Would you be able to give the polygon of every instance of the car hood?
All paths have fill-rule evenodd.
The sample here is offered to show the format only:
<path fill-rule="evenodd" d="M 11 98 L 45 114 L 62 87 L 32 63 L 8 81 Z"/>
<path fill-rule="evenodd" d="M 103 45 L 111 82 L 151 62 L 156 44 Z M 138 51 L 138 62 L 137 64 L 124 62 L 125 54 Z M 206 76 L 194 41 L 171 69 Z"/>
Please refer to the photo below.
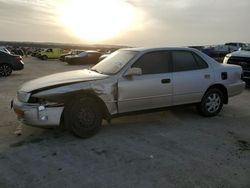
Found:
<path fill-rule="evenodd" d="M 242 50 L 243 51 L 236 51 L 232 53 L 231 52 L 231 56 L 238 57 L 245 57 L 250 58 L 250 51 L 246 51 Z"/>
<path fill-rule="evenodd" d="M 19 91 L 24 92 L 30 92 L 35 90 L 44 89 L 42 88 L 52 87 L 60 85 L 75 83 L 80 82 L 97 80 L 104 79 L 108 77 L 108 75 L 100 74 L 96 72 L 91 71 L 86 69 L 82 70 L 80 70 L 64 72 L 50 75 L 46 76 L 36 79 L 32 80 L 27 82 L 22 85 Z"/>

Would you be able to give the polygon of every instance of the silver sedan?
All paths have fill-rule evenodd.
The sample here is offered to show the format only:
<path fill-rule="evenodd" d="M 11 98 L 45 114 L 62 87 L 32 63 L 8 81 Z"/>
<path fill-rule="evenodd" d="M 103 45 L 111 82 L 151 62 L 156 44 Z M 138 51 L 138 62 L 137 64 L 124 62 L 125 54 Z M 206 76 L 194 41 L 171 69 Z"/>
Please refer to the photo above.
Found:
<path fill-rule="evenodd" d="M 20 89 L 12 102 L 13 107 L 18 117 L 24 124 L 43 127 L 48 126 L 57 126 L 61 125 L 71 130 L 77 135 L 81 137 L 88 137 L 94 134 L 100 129 L 103 118 L 109 122 L 114 115 L 130 112 L 151 109 L 157 109 L 172 106 L 186 104 L 195 104 L 200 114 L 204 116 L 215 116 L 221 111 L 223 104 L 227 104 L 229 97 L 239 94 L 244 90 L 245 84 L 241 79 L 242 70 L 241 66 L 220 64 L 211 58 L 197 50 L 188 48 L 130 48 L 119 50 L 110 55 L 89 70 L 86 69 L 55 74 L 27 82 Z"/>

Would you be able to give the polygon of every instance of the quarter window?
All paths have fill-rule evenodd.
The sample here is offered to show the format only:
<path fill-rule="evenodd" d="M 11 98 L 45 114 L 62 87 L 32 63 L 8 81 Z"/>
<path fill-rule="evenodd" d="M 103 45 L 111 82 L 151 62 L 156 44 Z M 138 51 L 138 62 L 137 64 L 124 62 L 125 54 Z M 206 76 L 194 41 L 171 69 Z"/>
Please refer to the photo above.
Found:
<path fill-rule="evenodd" d="M 142 68 L 142 74 L 157 74 L 170 72 L 170 53 L 168 52 L 153 52 L 143 55 L 132 67 Z"/>
<path fill-rule="evenodd" d="M 200 69 L 208 68 L 208 66 L 206 62 L 198 55 L 194 53 L 193 54 L 195 59 L 198 64 Z"/>

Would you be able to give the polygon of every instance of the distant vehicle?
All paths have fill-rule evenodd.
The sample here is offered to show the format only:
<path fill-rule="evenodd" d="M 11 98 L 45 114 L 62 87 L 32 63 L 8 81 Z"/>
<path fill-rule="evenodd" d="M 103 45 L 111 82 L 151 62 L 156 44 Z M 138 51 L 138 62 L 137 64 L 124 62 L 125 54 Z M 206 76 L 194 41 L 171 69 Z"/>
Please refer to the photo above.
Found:
<path fill-rule="evenodd" d="M 224 57 L 225 55 L 234 51 L 236 51 L 241 48 L 245 46 L 245 44 L 244 43 L 240 43 L 233 42 L 229 43 L 225 43 L 224 45 L 220 45 L 212 46 L 202 49 L 202 53 L 203 52 L 212 57 Z"/>
<path fill-rule="evenodd" d="M 97 64 L 99 62 L 99 58 L 102 54 L 100 52 L 96 51 L 85 51 L 83 52 L 82 52 L 78 55 L 66 56 L 65 59 L 66 62 L 71 65 L 82 65 L 93 64 Z"/>
<path fill-rule="evenodd" d="M 228 104 L 229 98 L 239 94 L 245 89 L 245 83 L 241 79 L 242 67 L 235 65 L 225 65 L 218 62 L 197 50 L 188 48 L 130 48 L 116 51 L 108 57 L 90 69 L 70 71 L 47 76 L 30 81 L 21 86 L 15 98 L 11 103 L 16 114 L 19 120 L 28 125 L 41 127 L 52 126 L 59 126 L 62 119 L 64 127 L 72 131 L 78 136 L 85 138 L 93 135 L 100 129 L 103 119 L 110 121 L 113 116 L 136 111 L 155 109 L 171 106 L 187 104 L 195 104 L 200 114 L 207 117 L 216 116 L 221 110 L 224 104 Z"/>
<path fill-rule="evenodd" d="M 62 49 L 58 48 L 50 48 L 48 49 L 47 49 L 43 51 L 42 51 L 36 56 L 39 58 L 43 60 L 52 59 L 57 59 L 62 55 L 63 51 Z"/>
<path fill-rule="evenodd" d="M 99 63 L 101 61 L 110 55 L 111 54 L 104 54 L 99 57 Z"/>
<path fill-rule="evenodd" d="M 38 49 L 34 50 L 33 50 L 30 55 L 33 57 L 37 57 L 40 53 L 40 52 L 44 50 Z"/>
<path fill-rule="evenodd" d="M 247 44 L 246 44 L 242 47 L 238 50 L 240 51 L 250 51 L 250 43 L 249 43 Z"/>
<path fill-rule="evenodd" d="M 223 62 L 225 64 L 233 64 L 238 65 L 242 67 L 243 71 L 242 79 L 247 82 L 248 86 L 250 83 L 250 44 L 243 46 L 239 51 L 236 51 L 226 55 Z"/>
<path fill-rule="evenodd" d="M 16 55 L 23 56 L 25 55 L 24 51 L 20 48 L 16 48 L 12 50 L 11 53 Z"/>
<path fill-rule="evenodd" d="M 3 51 L 0 51 L 0 76 L 2 77 L 6 77 L 10 75 L 11 75 L 12 71 L 22 70 L 24 68 L 24 64 L 22 60 L 22 57 L 18 55 L 13 55 Z"/>
<path fill-rule="evenodd" d="M 231 52 L 236 51 L 245 46 L 247 44 L 243 43 L 232 42 L 230 43 L 226 43 L 225 46 L 229 46 L 228 47 Z"/>
<path fill-rule="evenodd" d="M 2 46 L 0 46 L 0 51 L 1 51 L 11 54 L 11 53 L 6 47 Z"/>
<path fill-rule="evenodd" d="M 68 56 L 74 55 L 78 55 L 82 52 L 84 51 L 82 50 L 71 50 L 69 53 L 63 54 L 59 57 L 59 60 L 64 61 L 65 61 L 65 57 Z"/>

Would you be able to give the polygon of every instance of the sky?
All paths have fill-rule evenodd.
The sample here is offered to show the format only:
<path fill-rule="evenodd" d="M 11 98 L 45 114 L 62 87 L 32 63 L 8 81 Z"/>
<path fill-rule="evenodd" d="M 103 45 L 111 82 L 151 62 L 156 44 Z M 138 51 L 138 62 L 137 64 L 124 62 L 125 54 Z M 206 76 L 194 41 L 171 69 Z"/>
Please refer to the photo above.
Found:
<path fill-rule="evenodd" d="M 83 44 L 102 44 L 117 45 L 140 46 L 180 46 L 221 44 L 227 42 L 250 42 L 250 1 L 248 0 L 147 0 L 0 0 L 0 40 L 7 41 L 23 41 L 46 42 L 72 43 Z"/>

